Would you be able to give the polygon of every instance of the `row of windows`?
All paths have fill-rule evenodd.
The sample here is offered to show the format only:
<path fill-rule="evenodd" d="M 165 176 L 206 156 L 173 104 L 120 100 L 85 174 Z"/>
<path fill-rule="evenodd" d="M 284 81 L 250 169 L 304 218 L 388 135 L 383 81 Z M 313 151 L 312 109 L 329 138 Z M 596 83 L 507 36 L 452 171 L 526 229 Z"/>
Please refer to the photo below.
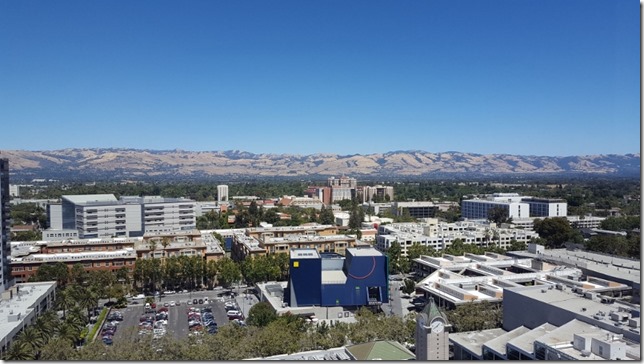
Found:
<path fill-rule="evenodd" d="M 119 261 L 112 261 L 108 262 L 101 262 L 87 263 L 83 263 L 84 268 L 98 267 L 121 266 L 127 265 L 130 266 L 136 263 L 133 261 L 125 261 L 127 262 Z M 39 268 L 36 266 L 29 266 L 25 267 L 12 267 L 12 271 L 16 272 L 27 271 L 37 270 Z"/>

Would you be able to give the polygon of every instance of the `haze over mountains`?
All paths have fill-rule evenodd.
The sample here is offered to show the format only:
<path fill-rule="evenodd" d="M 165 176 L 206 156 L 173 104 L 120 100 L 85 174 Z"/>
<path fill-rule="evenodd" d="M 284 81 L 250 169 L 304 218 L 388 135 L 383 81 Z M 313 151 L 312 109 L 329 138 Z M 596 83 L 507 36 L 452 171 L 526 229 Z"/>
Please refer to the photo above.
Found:
<path fill-rule="evenodd" d="M 589 174 L 624 176 L 640 176 L 640 154 L 569 156 L 564 157 L 542 156 L 528 156 L 501 154 L 482 154 L 454 152 L 433 153 L 413 150 L 361 155 L 314 154 L 310 155 L 280 154 L 255 154 L 238 150 L 230 151 L 210 151 L 198 152 L 177 150 L 95 149 L 65 149 L 49 151 L 0 150 L 0 158 L 9 158 L 12 175 L 23 179 L 30 178 L 52 178 L 64 180 L 89 179 L 162 179 L 232 177 L 236 178 L 271 177 L 335 176 L 344 174 L 358 177 L 424 177 L 458 175 L 473 176 L 504 174 Z"/>

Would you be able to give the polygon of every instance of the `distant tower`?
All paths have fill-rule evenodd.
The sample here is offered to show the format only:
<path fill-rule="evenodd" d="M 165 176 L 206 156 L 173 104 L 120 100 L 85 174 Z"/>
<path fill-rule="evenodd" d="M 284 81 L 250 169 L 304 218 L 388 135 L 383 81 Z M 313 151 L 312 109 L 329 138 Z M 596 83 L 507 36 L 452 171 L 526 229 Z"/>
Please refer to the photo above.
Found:
<path fill-rule="evenodd" d="M 416 329 L 415 336 L 416 348 L 415 352 L 416 356 L 416 360 L 449 360 L 449 332 L 452 326 L 448 323 L 446 315 L 439 310 L 432 298 L 422 311 L 416 318 Z"/>
<path fill-rule="evenodd" d="M 228 202 L 228 186 L 226 185 L 218 185 L 217 188 L 218 200 L 216 201 L 221 202 Z"/>
<path fill-rule="evenodd" d="M 10 243 L 10 221 L 9 200 L 10 196 L 9 187 L 9 163 L 8 159 L 0 159 L 0 260 L 2 263 L 2 268 L 0 274 L 2 284 L 0 286 L 0 292 L 3 292 L 11 286 L 13 282 L 10 269 L 11 248 Z"/>

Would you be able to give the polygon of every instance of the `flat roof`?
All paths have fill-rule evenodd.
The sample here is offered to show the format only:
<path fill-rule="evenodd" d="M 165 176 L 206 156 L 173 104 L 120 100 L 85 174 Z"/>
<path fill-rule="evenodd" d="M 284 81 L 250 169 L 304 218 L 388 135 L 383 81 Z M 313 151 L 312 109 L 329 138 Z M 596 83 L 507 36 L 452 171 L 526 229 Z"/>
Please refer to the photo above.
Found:
<path fill-rule="evenodd" d="M 545 323 L 519 336 L 508 341 L 508 344 L 517 348 L 526 353 L 532 354 L 534 351 L 534 346 L 533 344 L 536 338 L 540 337 L 548 333 L 557 328 L 558 327 L 549 323 Z"/>
<path fill-rule="evenodd" d="M 345 273 L 341 270 L 323 270 L 322 273 L 322 284 L 345 284 L 347 279 L 347 277 Z"/>
<path fill-rule="evenodd" d="M 31 283 L 20 283 L 13 286 L 19 287 L 19 291 L 18 295 L 9 300 L 0 299 L 0 340 L 4 340 L 22 325 L 22 321 L 34 310 L 33 306 L 56 285 L 56 282 L 35 282 Z M 15 321 L 9 321 L 9 317 L 12 311 L 14 315 L 20 314 L 20 318 Z"/>
<path fill-rule="evenodd" d="M 501 355 L 507 355 L 507 347 L 506 345 L 508 341 L 530 331 L 531 330 L 524 326 L 521 326 L 513 330 L 505 333 L 485 343 L 484 346 L 488 348 Z"/>
<path fill-rule="evenodd" d="M 583 297 L 570 291 L 569 287 L 564 291 L 556 289 L 549 289 L 543 286 L 526 286 L 524 287 L 507 287 L 506 290 L 528 297 L 536 301 L 546 303 L 568 311 L 580 316 L 591 318 L 600 311 L 607 312 L 614 311 L 618 311 L 620 307 L 629 308 L 631 307 L 621 304 L 617 300 L 613 303 L 603 303 Z M 635 319 L 642 321 L 639 317 Z"/>
<path fill-rule="evenodd" d="M 79 204 L 101 202 L 118 202 L 114 194 L 90 194 L 88 195 L 63 195 L 62 198 L 67 200 L 75 204 Z"/>
<path fill-rule="evenodd" d="M 506 331 L 501 328 L 496 328 L 494 329 L 479 331 L 474 331 L 455 333 L 450 333 L 449 340 L 461 346 L 471 352 L 479 356 L 483 356 L 482 347 L 485 343 L 506 333 Z"/>
<path fill-rule="evenodd" d="M 576 319 L 573 320 L 563 325 L 540 337 L 535 340 L 551 347 L 556 347 L 563 352 L 579 360 L 606 360 L 592 353 L 588 356 L 583 356 L 580 350 L 575 349 L 570 343 L 574 340 L 574 334 L 587 334 L 585 336 L 591 336 L 611 342 L 620 341 L 625 343 L 628 347 L 627 352 L 637 355 L 639 360 L 640 345 L 629 341 L 625 341 L 619 334 L 616 338 L 614 333 Z"/>
<path fill-rule="evenodd" d="M 313 248 L 295 248 L 290 250 L 290 258 L 293 259 L 319 259 L 320 257 L 319 253 L 318 253 L 317 249 Z"/>
<path fill-rule="evenodd" d="M 379 251 L 372 247 L 365 247 L 363 248 L 348 248 L 347 251 L 352 254 L 350 255 L 357 256 L 382 256 L 383 254 Z"/>

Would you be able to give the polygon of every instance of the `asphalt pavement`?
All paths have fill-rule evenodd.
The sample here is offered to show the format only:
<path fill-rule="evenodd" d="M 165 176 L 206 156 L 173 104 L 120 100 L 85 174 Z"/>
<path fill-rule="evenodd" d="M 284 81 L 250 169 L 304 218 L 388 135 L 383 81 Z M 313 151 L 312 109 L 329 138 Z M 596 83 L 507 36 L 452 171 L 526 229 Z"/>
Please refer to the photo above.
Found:
<path fill-rule="evenodd" d="M 155 301 L 157 306 L 156 310 L 168 303 L 168 314 L 167 335 L 172 335 L 176 338 L 182 338 L 187 336 L 189 332 L 188 323 L 188 311 L 190 307 L 211 308 L 215 321 L 219 327 L 229 323 L 224 304 L 225 299 L 220 298 L 217 296 L 225 291 L 222 289 L 211 291 L 201 291 L 189 293 L 183 293 L 171 294 L 159 297 Z M 125 340 L 130 340 L 134 335 L 138 335 L 139 319 L 145 313 L 144 304 L 145 300 L 129 300 L 138 302 L 135 304 L 128 304 L 127 308 L 119 309 L 112 309 L 119 311 L 123 314 L 123 320 L 119 323 L 114 336 L 114 345 L 118 345 L 118 341 Z M 193 299 L 202 299 L 208 297 L 209 304 L 193 304 Z M 174 306 L 169 306 L 172 301 L 176 302 Z M 100 336 L 96 339 L 100 340 Z"/>

